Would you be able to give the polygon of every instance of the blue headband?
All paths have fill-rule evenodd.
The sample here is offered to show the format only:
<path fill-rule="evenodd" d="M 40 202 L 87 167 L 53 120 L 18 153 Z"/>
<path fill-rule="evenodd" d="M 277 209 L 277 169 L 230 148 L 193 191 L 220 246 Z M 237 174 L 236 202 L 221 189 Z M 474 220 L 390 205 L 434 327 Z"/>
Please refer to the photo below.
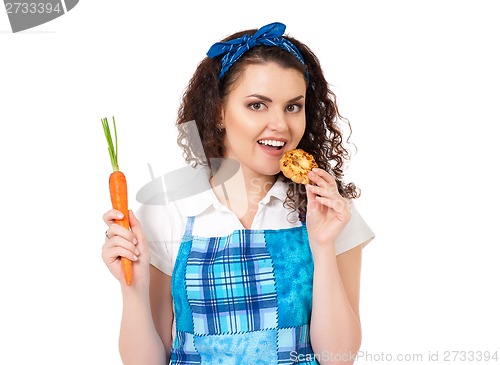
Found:
<path fill-rule="evenodd" d="M 218 77 L 220 80 L 231 66 L 247 51 L 256 46 L 262 45 L 265 46 L 276 46 L 289 52 L 295 56 L 305 66 L 304 59 L 296 46 L 286 39 L 282 37 L 286 27 L 284 24 L 275 22 L 262 27 L 252 36 L 246 34 L 242 37 L 230 40 L 226 42 L 220 42 L 213 44 L 207 53 L 208 57 L 212 58 L 223 55 L 221 62 L 221 70 Z M 308 80 L 308 74 L 306 71 L 306 77 Z"/>

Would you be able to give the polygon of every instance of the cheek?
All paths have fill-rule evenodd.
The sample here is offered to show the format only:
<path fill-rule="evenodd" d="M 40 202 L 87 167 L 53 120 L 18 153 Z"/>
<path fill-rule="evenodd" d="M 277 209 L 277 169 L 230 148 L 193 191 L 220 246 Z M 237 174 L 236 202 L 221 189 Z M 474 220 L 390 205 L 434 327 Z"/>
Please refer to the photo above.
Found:
<path fill-rule="evenodd" d="M 299 121 L 292 127 L 294 138 L 295 139 L 298 141 L 300 141 L 304 135 L 306 127 L 306 124 L 305 117 Z"/>
<path fill-rule="evenodd" d="M 240 119 L 236 119 L 231 121 L 232 122 L 226 124 L 226 137 L 232 141 L 242 141 L 248 138 L 251 134 L 251 130 L 248 125 L 244 120 Z"/>
<path fill-rule="evenodd" d="M 248 125 L 248 118 L 246 110 L 244 108 L 240 108 L 233 106 L 227 109 L 225 114 L 224 123 L 226 129 L 231 130 L 242 131 L 246 129 Z"/>
<path fill-rule="evenodd" d="M 251 132 L 246 128 L 244 124 L 237 123 L 233 123 L 226 126 L 225 136 L 224 143 L 226 147 L 232 150 L 237 150 L 248 149 L 252 141 L 252 136 Z"/>
<path fill-rule="evenodd" d="M 261 117 L 256 113 L 252 114 L 242 109 L 240 112 L 231 114 L 225 121 L 226 133 L 233 139 L 238 139 L 242 140 L 251 139 L 260 133 L 264 127 L 266 123 L 261 122 L 265 119 Z M 262 120 L 258 119 L 262 118 Z"/>

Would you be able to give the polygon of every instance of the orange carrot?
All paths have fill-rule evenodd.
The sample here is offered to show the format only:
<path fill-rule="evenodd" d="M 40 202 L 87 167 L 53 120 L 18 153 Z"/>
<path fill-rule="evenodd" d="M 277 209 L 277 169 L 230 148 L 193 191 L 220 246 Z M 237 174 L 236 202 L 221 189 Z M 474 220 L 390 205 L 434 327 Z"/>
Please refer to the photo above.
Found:
<path fill-rule="evenodd" d="M 115 141 L 114 145 L 107 118 L 101 119 L 108 146 L 109 153 L 113 169 L 113 171 L 110 175 L 109 180 L 109 187 L 111 200 L 113 209 L 117 209 L 123 214 L 124 218 L 121 220 L 116 221 L 116 223 L 129 230 L 128 198 L 127 189 L 127 184 L 125 176 L 122 171 L 119 170 L 118 161 L 118 145 L 115 120 L 113 116 L 114 137 Z M 124 257 L 121 257 L 122 268 L 127 286 L 131 286 L 132 276 L 132 264 L 130 260 Z"/>

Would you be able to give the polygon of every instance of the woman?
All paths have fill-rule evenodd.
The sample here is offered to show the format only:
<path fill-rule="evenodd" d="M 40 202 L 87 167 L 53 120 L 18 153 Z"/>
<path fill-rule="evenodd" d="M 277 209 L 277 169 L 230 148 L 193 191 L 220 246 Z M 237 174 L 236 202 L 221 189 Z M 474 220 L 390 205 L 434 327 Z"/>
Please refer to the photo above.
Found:
<path fill-rule="evenodd" d="M 109 227 L 102 255 L 111 272 L 122 283 L 123 311 L 120 339 L 120 353 L 125 364 L 219 364 L 352 363 L 361 343 L 359 300 L 361 248 L 373 238 L 373 234 L 351 202 L 358 195 L 355 185 L 342 182 L 344 161 L 348 158 L 337 123 L 340 119 L 333 93 L 329 89 L 318 60 L 308 47 L 297 40 L 283 35 L 286 26 L 274 22 L 260 29 L 239 32 L 212 46 L 194 74 L 184 95 L 178 118 L 179 142 L 187 162 L 201 171 L 186 190 L 196 184 L 198 193 L 179 200 L 170 200 L 164 205 L 143 205 L 136 216 L 130 211 L 131 232 L 113 222 L 122 218 L 112 209 L 102 216 Z M 319 167 L 307 174 L 312 184 L 298 185 L 284 178 L 278 163 L 285 152 L 299 147 L 313 155 Z M 119 263 L 120 255 L 134 261 L 134 281 L 131 287 L 125 286 Z M 201 141 L 200 146 L 186 127 L 194 122 Z"/>

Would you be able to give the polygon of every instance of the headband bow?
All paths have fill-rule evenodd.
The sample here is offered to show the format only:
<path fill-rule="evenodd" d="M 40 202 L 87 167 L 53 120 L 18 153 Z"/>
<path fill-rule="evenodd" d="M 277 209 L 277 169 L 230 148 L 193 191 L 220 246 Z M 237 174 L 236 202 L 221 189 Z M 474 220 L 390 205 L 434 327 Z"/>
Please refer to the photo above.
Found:
<path fill-rule="evenodd" d="M 208 57 L 212 58 L 223 55 L 221 62 L 221 70 L 218 76 L 220 80 L 228 70 L 245 52 L 254 47 L 259 45 L 268 46 L 276 46 L 289 52 L 295 56 L 301 63 L 305 65 L 304 60 L 299 50 L 288 40 L 282 37 L 286 27 L 284 24 L 276 22 L 262 27 L 252 36 L 246 34 L 242 37 L 230 40 L 226 42 L 220 42 L 213 44 L 207 53 Z M 306 79 L 308 75 L 306 71 Z"/>

